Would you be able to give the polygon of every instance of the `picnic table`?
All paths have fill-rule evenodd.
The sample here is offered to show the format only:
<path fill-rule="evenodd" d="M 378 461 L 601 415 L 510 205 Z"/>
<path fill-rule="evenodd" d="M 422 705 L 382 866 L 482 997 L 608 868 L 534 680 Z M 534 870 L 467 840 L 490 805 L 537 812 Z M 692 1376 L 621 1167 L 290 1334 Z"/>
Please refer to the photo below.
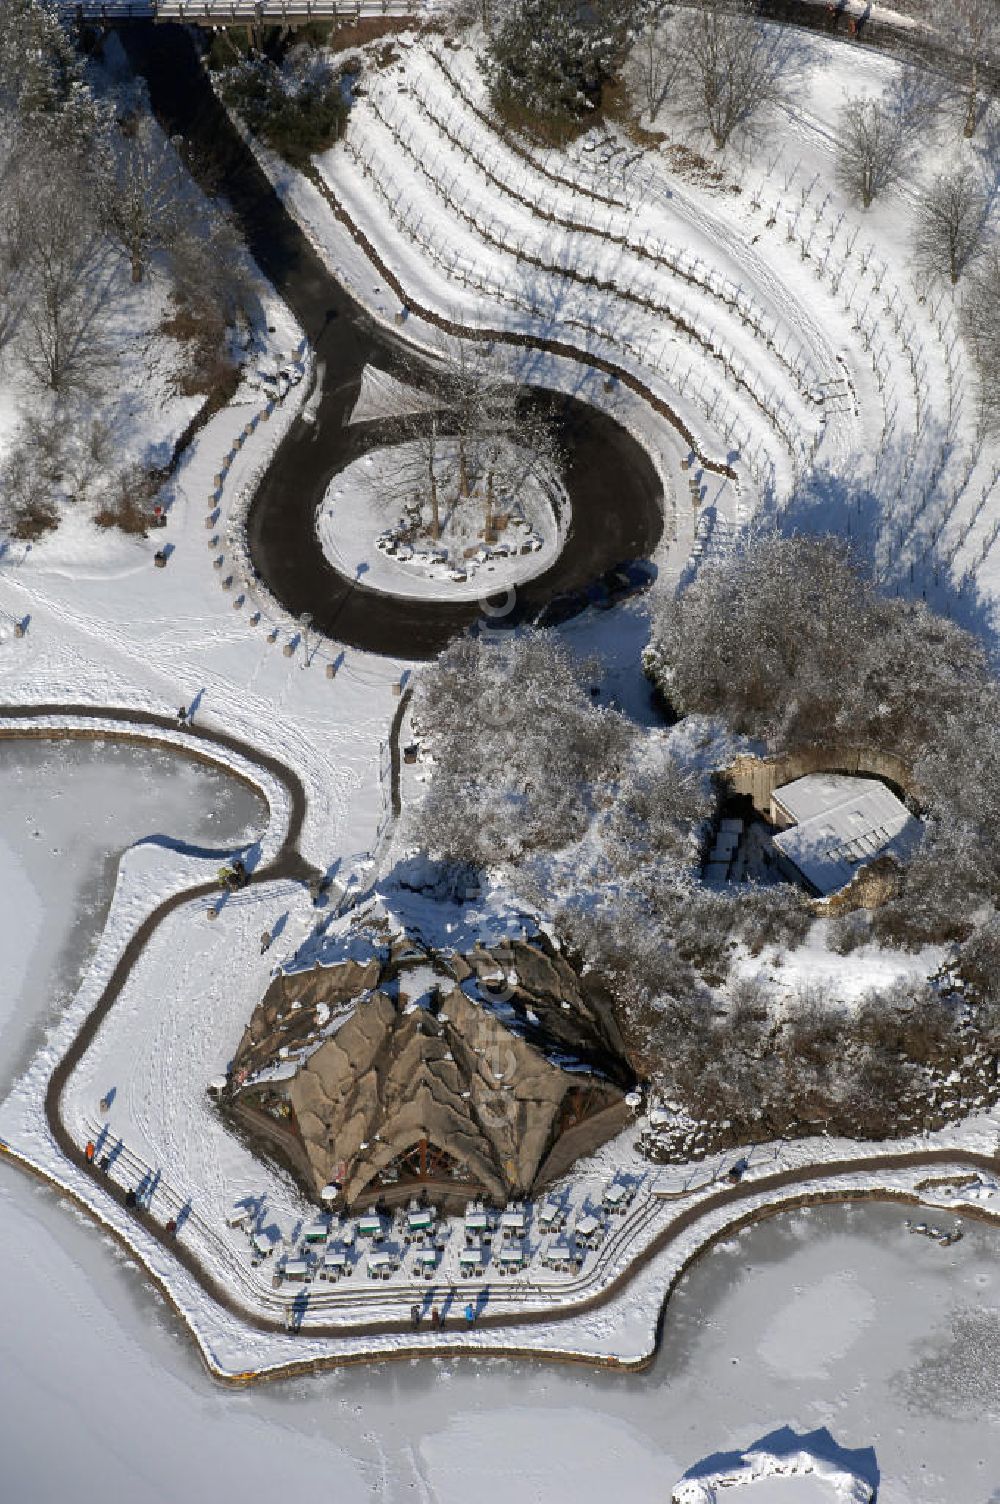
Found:
<path fill-rule="evenodd" d="M 587 1214 L 578 1219 L 575 1229 L 575 1236 L 589 1247 L 594 1247 L 599 1242 L 602 1231 L 602 1222 L 595 1216 Z"/>
<path fill-rule="evenodd" d="M 521 1270 L 526 1267 L 528 1260 L 523 1244 L 511 1242 L 501 1249 L 497 1257 L 498 1266 L 502 1271 Z"/>
<path fill-rule="evenodd" d="M 433 1209 L 428 1208 L 410 1211 L 407 1216 L 406 1229 L 406 1238 L 421 1237 L 433 1228 L 435 1220 L 435 1213 Z"/>
<path fill-rule="evenodd" d="M 561 1238 L 553 1241 L 543 1250 L 542 1257 L 543 1264 L 552 1269 L 563 1272 L 575 1272 L 579 1270 L 583 1261 L 583 1255 L 573 1242 L 565 1238 Z"/>
<path fill-rule="evenodd" d="M 420 1248 L 415 1255 L 414 1270 L 420 1277 L 431 1278 L 440 1263 L 440 1256 L 437 1250 L 433 1248 Z"/>
<path fill-rule="evenodd" d="M 382 1221 L 379 1216 L 365 1216 L 358 1219 L 357 1228 L 359 1236 L 369 1238 L 374 1241 L 379 1241 L 385 1236 Z"/>
<path fill-rule="evenodd" d="M 485 1210 L 477 1210 L 472 1212 L 467 1212 L 464 1221 L 465 1236 L 468 1243 L 476 1241 L 489 1231 L 489 1216 Z"/>
<path fill-rule="evenodd" d="M 539 1210 L 538 1219 L 539 1227 L 544 1232 L 555 1232 L 565 1225 L 566 1217 L 565 1211 L 558 1203 L 548 1202 Z"/>
<path fill-rule="evenodd" d="M 303 1281 L 310 1279 L 311 1269 L 309 1263 L 302 1259 L 286 1260 L 282 1272 L 284 1280 Z"/>
<path fill-rule="evenodd" d="M 399 1267 L 399 1260 L 388 1252 L 376 1252 L 368 1255 L 367 1266 L 367 1271 L 370 1278 L 388 1279 Z"/>
<path fill-rule="evenodd" d="M 484 1273 L 486 1261 L 482 1247 L 478 1245 L 473 1245 L 460 1251 L 459 1260 L 460 1271 L 463 1277 L 468 1277 L 475 1273 L 479 1275 Z"/>
<path fill-rule="evenodd" d="M 329 1250 L 324 1256 L 320 1272 L 320 1277 L 328 1280 L 350 1275 L 351 1271 L 351 1265 L 345 1252 L 341 1250 Z"/>
<path fill-rule="evenodd" d="M 305 1243 L 325 1243 L 329 1236 L 329 1224 L 324 1220 L 316 1220 L 305 1227 L 302 1236 Z"/>
<path fill-rule="evenodd" d="M 613 1182 L 605 1191 L 602 1198 L 604 1206 L 613 1212 L 621 1212 L 627 1207 L 632 1198 L 632 1193 L 626 1185 L 620 1182 Z"/>
<path fill-rule="evenodd" d="M 500 1221 L 500 1228 L 503 1237 L 507 1238 L 524 1235 L 526 1222 L 524 1210 L 518 1209 L 512 1209 L 501 1214 Z"/>

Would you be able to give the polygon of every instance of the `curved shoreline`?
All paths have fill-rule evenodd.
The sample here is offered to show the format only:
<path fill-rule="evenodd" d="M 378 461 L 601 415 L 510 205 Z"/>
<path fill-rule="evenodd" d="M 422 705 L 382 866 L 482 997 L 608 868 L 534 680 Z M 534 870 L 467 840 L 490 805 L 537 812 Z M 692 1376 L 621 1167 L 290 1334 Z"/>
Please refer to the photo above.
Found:
<path fill-rule="evenodd" d="M 683 1209 L 600 1288 L 559 1309 L 522 1311 L 515 1315 L 487 1309 L 477 1318 L 476 1327 L 511 1331 L 571 1321 L 608 1303 L 657 1257 L 703 1220 L 731 1208 L 738 1214 L 707 1234 L 674 1271 L 661 1300 L 653 1349 L 638 1362 L 536 1347 L 514 1341 L 483 1349 L 450 1339 L 364 1354 L 334 1352 L 233 1375 L 212 1363 L 188 1314 L 121 1226 L 115 1227 L 93 1204 L 4 1143 L 3 1155 L 52 1184 L 108 1229 L 136 1257 L 194 1337 L 209 1372 L 217 1379 L 237 1383 L 395 1357 L 443 1356 L 530 1357 L 632 1371 L 649 1365 L 658 1350 L 670 1295 L 685 1271 L 708 1247 L 746 1225 L 792 1207 L 825 1201 L 875 1199 L 920 1206 L 920 1196 L 894 1188 L 811 1186 L 813 1182 L 945 1165 L 997 1172 L 996 1158 L 956 1148 L 928 1148 L 799 1166 L 722 1188 Z M 281 878 L 308 881 L 316 872 L 302 857 L 297 844 L 305 811 L 305 791 L 297 776 L 276 759 L 223 732 L 186 727 L 181 741 L 165 738 L 163 732 L 179 730 L 171 718 L 128 708 L 41 705 L 0 708 L 0 736 L 114 739 L 159 746 L 207 761 L 233 774 L 231 764 L 211 756 L 212 743 L 266 772 L 284 788 L 290 799 L 289 820 L 276 856 L 250 876 L 251 886 Z M 171 1238 L 159 1221 L 142 1207 L 126 1207 L 126 1190 L 89 1163 L 62 1120 L 62 1096 L 71 1075 L 122 992 L 138 956 L 165 918 L 188 903 L 219 892 L 216 883 L 199 883 L 169 896 L 132 932 L 98 998 L 48 1079 L 44 1104 L 46 1120 L 61 1154 L 98 1186 L 186 1270 L 209 1297 L 255 1331 L 285 1334 L 285 1323 L 248 1310 L 220 1286 L 191 1249 Z M 360 1321 L 349 1326 L 317 1323 L 302 1330 L 303 1339 L 393 1337 L 411 1332 L 410 1322 L 404 1319 Z M 45 728 L 19 725 L 47 716 L 79 720 L 80 726 Z M 792 1193 L 739 1213 L 740 1204 L 786 1190 Z M 110 719 L 128 725 L 128 730 L 86 724 Z M 977 1216 L 977 1208 L 962 1207 L 963 1216 Z"/>

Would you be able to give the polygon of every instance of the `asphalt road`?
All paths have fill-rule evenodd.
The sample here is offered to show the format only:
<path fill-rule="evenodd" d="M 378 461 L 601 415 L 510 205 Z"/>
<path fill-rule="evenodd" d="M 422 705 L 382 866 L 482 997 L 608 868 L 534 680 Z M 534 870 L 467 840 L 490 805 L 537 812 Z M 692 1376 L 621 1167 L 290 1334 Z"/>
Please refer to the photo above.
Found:
<path fill-rule="evenodd" d="M 396 599 L 370 590 L 336 571 L 323 557 L 315 531 L 315 513 L 333 476 L 362 453 L 387 441 L 386 425 L 346 427 L 367 363 L 420 374 L 417 358 L 369 317 L 329 273 L 287 211 L 212 92 L 189 35 L 182 28 L 135 23 L 120 32 L 134 66 L 147 78 L 153 107 L 170 134 L 182 134 L 194 152 L 193 168 L 228 199 L 254 258 L 295 314 L 324 370 L 322 392 L 313 423 L 297 418 L 261 483 L 247 521 L 252 564 L 279 601 L 297 617 L 309 611 L 316 629 L 347 645 L 390 656 L 431 657 L 482 613 L 476 602 L 457 603 Z M 663 489 L 646 453 L 620 424 L 578 399 L 539 392 L 534 396 L 550 410 L 567 459 L 565 478 L 574 514 L 565 547 L 549 569 L 519 590 L 510 622 L 530 619 L 552 598 L 587 587 L 625 559 L 649 557 L 663 528 Z M 539 341 L 541 347 L 558 348 L 556 341 Z"/>

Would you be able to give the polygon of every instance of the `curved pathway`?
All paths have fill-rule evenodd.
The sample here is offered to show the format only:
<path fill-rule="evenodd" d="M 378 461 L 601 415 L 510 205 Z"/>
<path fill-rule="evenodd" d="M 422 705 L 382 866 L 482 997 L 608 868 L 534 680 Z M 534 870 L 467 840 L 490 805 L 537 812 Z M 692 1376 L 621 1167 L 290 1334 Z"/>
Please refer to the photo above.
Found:
<path fill-rule="evenodd" d="M 722 1188 L 683 1209 L 619 1273 L 588 1292 L 593 1276 L 580 1282 L 578 1298 L 569 1286 L 559 1307 L 513 1312 L 489 1308 L 477 1319 L 477 1327 L 512 1331 L 512 1341 L 480 1352 L 567 1359 L 567 1353 L 545 1352 L 517 1342 L 517 1329 L 574 1319 L 607 1303 L 643 1268 L 705 1218 L 719 1212 L 733 1212 L 723 1228 L 708 1235 L 676 1272 L 662 1306 L 685 1268 L 713 1241 L 752 1221 L 803 1201 L 856 1199 L 867 1194 L 919 1205 L 919 1197 L 903 1192 L 860 1190 L 856 1187 L 808 1189 L 817 1182 L 912 1169 L 960 1165 L 995 1173 L 998 1163 L 991 1156 L 942 1148 L 864 1156 L 794 1168 Z M 249 781 L 212 749 L 233 753 L 279 782 L 290 798 L 288 825 L 275 858 L 250 875 L 251 886 L 282 878 L 307 881 L 318 874 L 297 849 L 306 808 L 306 793 L 297 775 L 277 760 L 235 737 L 198 726 L 184 728 L 180 744 L 174 718 L 115 707 L 43 704 L 0 708 L 0 737 L 26 737 L 132 739 L 221 765 L 229 773 Z M 217 883 L 201 883 L 174 894 L 149 914 L 128 940 L 98 1000 L 51 1075 L 45 1094 L 45 1117 L 62 1154 L 114 1200 L 173 1256 L 214 1300 L 256 1331 L 285 1332 L 285 1322 L 249 1311 L 202 1264 L 191 1248 L 169 1235 L 160 1221 L 143 1207 L 126 1207 L 126 1190 L 92 1165 L 62 1120 L 61 1101 L 67 1082 L 117 1001 L 138 958 L 161 923 L 177 909 L 197 899 L 219 893 Z M 359 1320 L 349 1326 L 312 1323 L 303 1332 L 308 1338 L 388 1337 L 412 1331 L 403 1316 L 398 1319 Z M 399 1349 L 399 1357 L 469 1353 L 469 1346 L 449 1339 L 447 1329 L 437 1342 Z M 332 1353 L 327 1357 L 283 1364 L 268 1375 L 365 1360 Z M 405 1312 L 410 1299 L 427 1296 L 428 1285 L 405 1286 L 398 1292 Z M 143 1257 L 119 1227 L 101 1219 L 134 1256 Z M 74 719 L 76 726 L 37 727 L 39 717 Z M 763 1196 L 774 1197 L 765 1207 L 739 1208 Z M 629 1220 L 614 1226 L 612 1238 L 630 1232 Z M 169 1292 L 147 1265 L 147 1273 L 174 1305 Z M 499 1304 L 506 1294 L 501 1286 L 490 1297 Z M 10 1157 L 32 1169 L 30 1163 L 15 1153 Z M 109 720 L 133 729 L 108 728 Z M 91 1215 L 96 1208 L 76 1197 Z"/>
<path fill-rule="evenodd" d="M 280 205 L 205 84 L 189 41 L 170 28 L 158 28 L 152 50 L 132 27 L 125 37 L 149 79 L 155 107 L 188 135 L 231 159 L 225 179 L 253 253 L 288 297 L 332 378 L 320 408 L 320 426 L 333 424 L 338 433 L 354 401 L 361 370 L 378 344 L 388 357 L 393 343 L 338 289 Z M 868 1156 L 794 1168 L 722 1188 L 680 1212 L 627 1267 L 598 1290 L 561 1309 L 508 1314 L 486 1310 L 476 1325 L 513 1329 L 574 1318 L 607 1302 L 644 1266 L 712 1213 L 733 1211 L 724 1228 L 704 1239 L 675 1275 L 670 1290 L 691 1261 L 716 1239 L 751 1221 L 801 1202 L 874 1196 L 910 1202 L 919 1199 L 908 1193 L 808 1188 L 811 1183 L 904 1170 L 960 1165 L 996 1174 L 996 1158 L 956 1149 L 928 1149 Z M 278 781 L 290 796 L 289 824 L 276 857 L 251 875 L 252 886 L 283 877 L 306 881 L 318 874 L 297 848 L 307 804 L 304 788 L 292 770 L 235 737 L 194 726 L 183 731 L 187 746 L 177 743 L 174 719 L 133 710 L 79 705 L 0 706 L 0 735 L 129 737 L 213 762 L 212 746 L 234 752 Z M 173 895 L 150 914 L 131 936 L 100 997 L 50 1078 L 44 1103 L 47 1119 L 62 1153 L 124 1208 L 125 1191 L 91 1165 L 62 1122 L 61 1101 L 66 1083 L 122 991 L 136 959 L 164 919 L 180 906 L 218 891 L 217 884 L 200 884 Z M 316 615 L 318 628 L 328 621 L 339 638 L 356 629 L 374 651 L 399 651 L 397 633 L 406 632 L 405 652 L 432 651 L 457 628 L 455 620 L 398 620 L 380 634 L 366 618 L 373 612 L 365 591 L 354 588 Z M 302 537 L 282 543 L 291 508 L 279 504 L 281 485 L 273 468 L 250 524 L 258 563 L 281 599 L 283 586 L 292 591 L 301 566 Z M 128 1211 L 213 1297 L 249 1326 L 268 1331 L 284 1331 L 283 1323 L 249 1313 L 143 1208 Z M 354 1327 L 309 1326 L 307 1337 L 386 1336 L 410 1331 L 409 1321 L 358 1322 Z M 599 465 L 605 446 L 623 445 L 622 430 L 609 422 L 603 434 L 591 411 L 578 404 L 585 443 L 588 427 L 596 448 L 588 458 Z M 601 483 L 619 498 L 626 444 L 605 456 Z M 446 1333 L 434 1345 L 400 1349 L 399 1356 L 469 1353 L 468 1345 L 449 1341 Z M 73 717 L 80 727 L 44 728 L 17 725 L 42 716 Z M 311 482 L 296 475 L 292 494 L 306 491 L 329 466 L 329 456 L 311 462 Z M 515 1338 L 508 1346 L 476 1351 L 528 1356 L 566 1357 L 519 1346 Z M 272 1373 L 360 1360 L 331 1357 L 283 1365 Z M 108 719 L 129 724 L 132 733 L 87 725 Z M 136 1257 L 142 1258 L 120 1229 L 105 1223 Z M 313 574 L 308 589 L 330 588 L 329 579 Z M 775 1197 L 764 1207 L 739 1208 L 763 1195 Z M 299 597 L 285 601 L 297 614 L 309 604 Z M 296 456 L 301 461 L 307 438 L 298 434 Z M 637 511 L 648 520 L 649 491 Z M 788 6 L 761 5 L 774 14 Z M 146 1273 L 170 1296 L 152 1270 Z M 308 504 L 310 535 L 314 500 Z"/>
<path fill-rule="evenodd" d="M 153 107 L 170 134 L 182 133 L 195 148 L 195 171 L 200 158 L 221 182 L 251 253 L 294 313 L 324 371 L 322 393 L 311 423 L 298 416 L 280 445 L 251 506 L 247 528 L 252 563 L 282 605 L 298 618 L 308 610 L 316 629 L 348 646 L 404 658 L 431 657 L 482 613 L 476 602 L 403 600 L 375 592 L 336 571 L 322 554 L 315 532 L 315 513 L 334 475 L 367 450 L 386 441 L 386 424 L 347 426 L 366 364 L 376 362 L 419 381 L 422 367 L 417 357 L 362 310 L 330 273 L 280 199 L 213 92 L 188 34 L 178 27 L 136 24 L 120 32 L 134 67 L 146 77 Z M 516 609 L 505 620 L 531 620 L 553 597 L 580 592 L 624 560 L 649 557 L 663 531 L 663 491 L 647 452 L 617 421 L 577 398 L 538 391 L 534 399 L 553 411 L 557 435 L 567 456 L 566 484 L 572 500 L 573 521 L 561 555 L 547 571 L 518 589 Z M 637 392 L 672 423 L 691 448 L 695 442 L 665 402 L 624 369 L 562 341 L 448 323 L 428 309 L 416 310 L 426 319 L 468 339 L 537 349 L 578 361 L 584 370 L 599 370 Z M 366 243 L 374 270 L 403 301 L 409 301 L 392 273 Z M 364 238 L 335 200 L 330 205 L 355 239 Z M 725 475 L 733 473 L 725 466 L 703 459 L 704 468 Z"/>

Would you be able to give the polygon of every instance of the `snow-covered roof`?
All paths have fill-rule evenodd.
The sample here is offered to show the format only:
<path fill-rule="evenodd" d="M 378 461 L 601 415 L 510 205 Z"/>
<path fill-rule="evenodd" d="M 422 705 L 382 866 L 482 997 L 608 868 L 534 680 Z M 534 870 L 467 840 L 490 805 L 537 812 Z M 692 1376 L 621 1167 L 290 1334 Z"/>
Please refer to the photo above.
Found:
<path fill-rule="evenodd" d="M 824 773 L 807 775 L 774 791 L 773 803 L 795 823 L 774 837 L 774 844 L 820 894 L 830 894 L 850 882 L 860 867 L 887 852 L 904 861 L 915 849 L 924 828 L 882 781 L 874 779 Z"/>

